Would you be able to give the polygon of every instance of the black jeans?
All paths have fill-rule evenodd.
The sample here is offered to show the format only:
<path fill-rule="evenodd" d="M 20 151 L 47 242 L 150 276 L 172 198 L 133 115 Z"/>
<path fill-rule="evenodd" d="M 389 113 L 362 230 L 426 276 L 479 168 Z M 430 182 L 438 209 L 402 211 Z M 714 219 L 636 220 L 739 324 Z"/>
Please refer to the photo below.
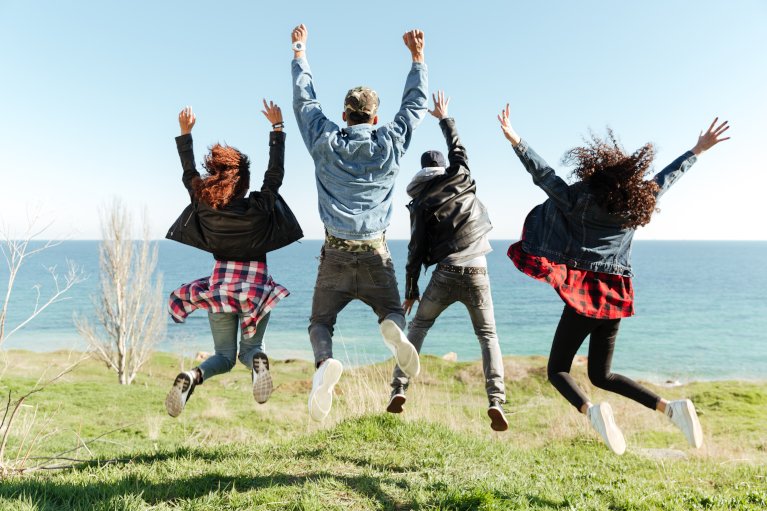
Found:
<path fill-rule="evenodd" d="M 575 356 L 586 337 L 590 335 L 588 358 L 588 375 L 591 382 L 595 386 L 627 397 L 651 409 L 655 409 L 660 397 L 628 378 L 610 371 L 615 342 L 619 328 L 620 319 L 611 320 L 590 318 L 579 314 L 571 307 L 565 306 L 554 337 L 548 364 L 548 379 L 561 394 L 574 406 L 579 410 L 589 399 L 577 385 L 569 373 Z"/>

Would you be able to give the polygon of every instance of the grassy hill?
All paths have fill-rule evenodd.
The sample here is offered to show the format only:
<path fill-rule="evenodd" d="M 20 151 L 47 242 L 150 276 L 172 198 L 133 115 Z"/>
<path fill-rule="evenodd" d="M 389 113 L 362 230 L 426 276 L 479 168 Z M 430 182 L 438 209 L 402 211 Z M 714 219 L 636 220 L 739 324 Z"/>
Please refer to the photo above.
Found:
<path fill-rule="evenodd" d="M 164 397 L 178 369 L 192 364 L 168 354 L 157 354 L 135 384 L 125 388 L 100 364 L 90 360 L 26 401 L 12 429 L 4 457 L 11 460 L 25 455 L 18 445 L 34 445 L 26 465 L 35 465 L 32 458 L 66 452 L 58 463 L 76 467 L 0 479 L 0 510 L 122 509 L 409 510 L 604 509 L 767 509 L 767 383 L 701 382 L 680 387 L 655 389 L 666 398 L 691 397 L 697 405 L 706 437 L 703 449 L 690 450 L 681 434 L 663 417 L 621 397 L 590 390 L 596 402 L 608 396 L 629 445 L 626 455 L 618 457 L 606 448 L 581 416 L 546 382 L 543 357 L 506 358 L 510 431 L 493 433 L 488 424 L 480 363 L 455 363 L 424 356 L 423 372 L 409 392 L 405 413 L 395 417 L 384 413 L 391 362 L 348 370 L 343 375 L 329 420 L 319 425 L 309 420 L 306 405 L 313 367 L 304 361 L 272 361 L 276 389 L 268 404 L 257 406 L 249 392 L 249 374 L 242 367 L 199 386 L 180 418 L 168 418 L 163 406 Z M 72 359 L 69 354 L 11 352 L 0 355 L 0 392 L 17 395 L 32 388 L 42 373 L 53 374 Z M 583 366 L 575 367 L 578 380 L 589 389 Z"/>

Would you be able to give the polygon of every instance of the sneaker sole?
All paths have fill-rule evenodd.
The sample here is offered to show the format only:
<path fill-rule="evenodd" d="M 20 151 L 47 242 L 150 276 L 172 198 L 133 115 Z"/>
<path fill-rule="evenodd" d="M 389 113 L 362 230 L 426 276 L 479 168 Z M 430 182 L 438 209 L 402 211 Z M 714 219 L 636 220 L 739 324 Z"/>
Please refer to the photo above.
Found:
<path fill-rule="evenodd" d="M 273 390 L 273 382 L 269 371 L 267 367 L 267 362 L 262 358 L 256 358 L 255 360 L 256 366 L 253 367 L 256 374 L 253 383 L 252 393 L 256 402 L 260 404 L 267 402 Z"/>
<path fill-rule="evenodd" d="M 699 448 L 703 445 L 703 438 L 702 429 L 693 404 L 689 399 L 685 401 L 685 405 L 682 409 L 687 422 L 692 425 L 692 432 L 693 438 L 688 438 L 688 441 L 692 447 Z"/>
<path fill-rule="evenodd" d="M 392 353 L 398 366 L 408 378 L 416 377 L 420 371 L 420 363 L 418 353 L 414 346 L 408 340 L 400 328 L 391 320 L 386 319 L 382 322 L 380 326 L 384 341 L 387 347 Z"/>
<path fill-rule="evenodd" d="M 507 420 L 503 411 L 493 407 L 487 409 L 487 414 L 491 420 L 491 429 L 499 432 L 508 430 L 509 425 Z"/>
<path fill-rule="evenodd" d="M 166 397 L 165 406 L 168 413 L 171 417 L 178 417 L 183 410 L 185 403 L 183 396 L 183 389 L 186 379 L 181 377 L 177 377 L 171 389 Z"/>
<path fill-rule="evenodd" d="M 327 363 L 328 365 L 324 371 L 322 380 L 320 384 L 310 392 L 308 403 L 310 417 L 315 421 L 320 422 L 326 418 L 329 413 L 332 406 L 333 396 L 333 390 L 340 378 L 343 368 L 340 362 L 331 358 Z"/>
<path fill-rule="evenodd" d="M 403 406 L 406 401 L 406 397 L 403 395 L 394 395 L 390 400 L 386 409 L 387 412 L 390 413 L 398 414 L 403 412 Z"/>
<path fill-rule="evenodd" d="M 600 404 L 599 408 L 599 412 L 604 428 L 605 436 L 603 439 L 609 448 L 616 454 L 621 455 L 626 451 L 626 444 L 625 439 L 622 433 L 615 423 L 611 406 L 605 402 Z"/>

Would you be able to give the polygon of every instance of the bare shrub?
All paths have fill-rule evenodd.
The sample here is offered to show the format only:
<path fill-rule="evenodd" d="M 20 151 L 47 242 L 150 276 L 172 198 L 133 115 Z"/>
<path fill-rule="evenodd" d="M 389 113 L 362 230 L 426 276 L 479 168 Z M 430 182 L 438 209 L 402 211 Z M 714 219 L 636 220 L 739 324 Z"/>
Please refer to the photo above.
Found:
<path fill-rule="evenodd" d="M 101 290 L 94 300 L 94 304 L 97 326 L 85 317 L 77 317 L 75 322 L 79 333 L 87 340 L 95 357 L 117 373 L 120 384 L 131 384 L 141 367 L 147 362 L 155 345 L 166 335 L 166 320 L 161 276 L 153 280 L 157 261 L 157 244 L 150 241 L 148 224 L 145 217 L 142 223 L 142 236 L 140 240 L 133 239 L 134 219 L 120 200 L 114 200 L 112 204 L 101 211 L 101 239 L 99 264 Z"/>
<path fill-rule="evenodd" d="M 36 298 L 32 311 L 22 320 L 12 326 L 7 324 L 8 314 L 15 283 L 20 271 L 29 258 L 39 253 L 59 245 L 61 241 L 50 240 L 44 241 L 40 239 L 47 230 L 51 224 L 40 226 L 40 218 L 38 214 L 33 214 L 29 218 L 26 230 L 18 235 L 13 234 L 7 226 L 0 226 L 0 251 L 3 255 L 8 271 L 8 277 L 5 293 L 0 311 L 0 346 L 9 338 L 37 317 L 44 311 L 53 304 L 67 299 L 65 295 L 71 288 L 85 279 L 84 271 L 70 260 L 66 261 L 67 267 L 66 272 L 63 276 L 58 273 L 56 266 L 47 267 L 46 270 L 53 280 L 54 290 L 46 299 L 42 297 L 42 285 L 35 284 Z"/>

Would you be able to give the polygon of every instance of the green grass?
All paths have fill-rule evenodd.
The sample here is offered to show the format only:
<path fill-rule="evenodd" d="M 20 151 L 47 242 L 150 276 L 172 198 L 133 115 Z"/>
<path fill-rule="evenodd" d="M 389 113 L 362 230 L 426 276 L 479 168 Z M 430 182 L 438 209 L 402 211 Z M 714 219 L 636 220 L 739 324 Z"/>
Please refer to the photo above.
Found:
<path fill-rule="evenodd" d="M 164 395 L 183 362 L 177 357 L 158 353 L 134 385 L 124 387 L 101 365 L 91 360 L 29 400 L 20 417 L 6 453 L 14 453 L 23 432 L 45 430 L 35 445 L 33 457 L 75 449 L 66 456 L 92 460 L 75 468 L 8 477 L 0 481 L 0 510 L 100 509 L 104 510 L 155 509 L 204 510 L 234 509 L 305 510 L 365 509 L 480 510 L 535 509 L 767 509 L 767 387 L 764 383 L 701 382 L 682 387 L 655 389 L 667 398 L 689 396 L 696 402 L 706 437 L 703 449 L 693 451 L 664 417 L 627 400 L 591 389 L 580 365 L 574 374 L 596 400 L 609 398 L 630 447 L 624 456 L 614 456 L 599 440 L 586 423 L 545 381 L 544 358 L 506 358 L 511 430 L 501 434 L 489 430 L 480 363 L 451 363 L 432 357 L 423 357 L 423 373 L 409 392 L 405 414 L 396 417 L 381 412 L 387 400 L 390 362 L 344 372 L 331 415 L 323 425 L 310 422 L 305 406 L 313 368 L 307 362 L 272 362 L 276 390 L 268 404 L 257 406 L 249 393 L 249 374 L 240 367 L 199 387 L 179 419 L 168 418 L 163 406 Z M 66 354 L 7 353 L 0 391 L 18 393 L 32 387 L 47 365 L 49 375 L 66 363 Z M 123 428 L 83 447 L 83 442 L 119 427 Z"/>

